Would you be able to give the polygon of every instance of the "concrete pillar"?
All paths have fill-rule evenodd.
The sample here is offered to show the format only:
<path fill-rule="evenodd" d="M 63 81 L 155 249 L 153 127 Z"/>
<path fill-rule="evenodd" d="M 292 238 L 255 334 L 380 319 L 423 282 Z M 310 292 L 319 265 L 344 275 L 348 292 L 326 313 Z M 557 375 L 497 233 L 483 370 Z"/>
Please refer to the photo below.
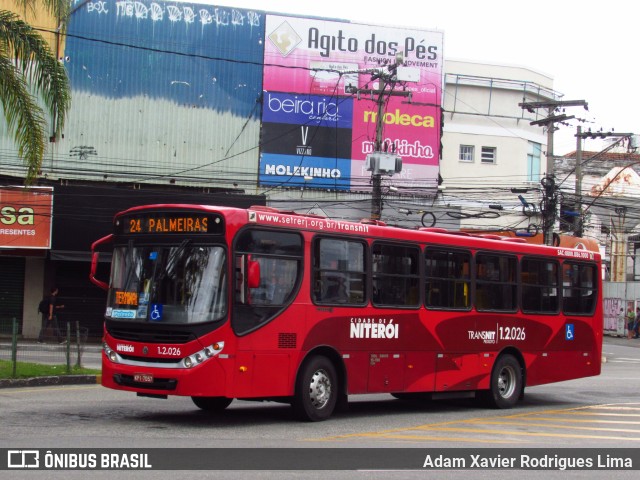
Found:
<path fill-rule="evenodd" d="M 38 336 L 41 326 L 41 317 L 37 310 L 38 305 L 44 294 L 44 280 L 45 258 L 27 257 L 25 263 L 25 279 L 23 305 L 23 323 L 22 334 L 24 338 L 34 339 Z"/>

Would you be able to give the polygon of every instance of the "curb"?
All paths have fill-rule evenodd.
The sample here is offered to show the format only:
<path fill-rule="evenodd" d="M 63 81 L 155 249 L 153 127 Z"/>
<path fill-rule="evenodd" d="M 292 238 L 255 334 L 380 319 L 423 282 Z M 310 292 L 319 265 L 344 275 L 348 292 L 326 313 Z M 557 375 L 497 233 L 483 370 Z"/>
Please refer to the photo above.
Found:
<path fill-rule="evenodd" d="M 58 376 L 51 376 L 17 379 L 0 379 L 0 388 L 12 388 L 29 387 L 46 386 L 69 385 L 78 385 L 101 384 L 101 375 L 62 375 Z"/>

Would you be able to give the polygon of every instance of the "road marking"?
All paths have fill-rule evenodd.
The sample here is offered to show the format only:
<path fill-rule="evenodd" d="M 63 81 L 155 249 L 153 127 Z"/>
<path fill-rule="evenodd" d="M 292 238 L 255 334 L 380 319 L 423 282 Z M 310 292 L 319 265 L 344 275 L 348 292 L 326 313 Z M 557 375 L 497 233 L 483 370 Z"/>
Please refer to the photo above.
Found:
<path fill-rule="evenodd" d="M 484 421 L 477 424 L 484 425 L 501 425 L 516 426 L 539 427 L 554 429 L 566 429 L 609 432 L 632 433 L 640 434 L 640 429 L 636 429 L 592 427 L 584 426 L 560 424 L 542 423 L 527 422 L 507 421 L 498 420 L 494 421 Z M 623 422 L 613 422 L 616 423 L 627 423 Z M 558 420 L 556 419 L 548 419 L 551 420 Z"/>
<path fill-rule="evenodd" d="M 532 412 L 523 412 L 495 417 L 479 417 L 369 432 L 363 432 L 329 437 L 314 440 L 330 440 L 369 439 L 415 441 L 468 442 L 494 444 L 526 444 L 529 438 L 550 438 L 587 439 L 609 441 L 640 441 L 640 403 L 627 403 L 623 404 L 607 404 Z M 488 428 L 482 426 L 523 427 L 529 431 Z M 566 431 L 561 433 L 557 432 L 558 428 Z M 628 428 L 615 427 L 621 424 Z M 618 416 L 622 420 L 614 420 Z"/>
<path fill-rule="evenodd" d="M 478 429 L 459 427 L 457 428 L 449 427 L 434 429 L 437 431 L 466 433 L 477 433 L 495 435 L 510 435 L 526 437 L 543 437 L 564 438 L 587 439 L 612 440 L 640 441 L 640 436 L 636 437 L 616 436 L 585 435 L 573 434 L 568 434 L 541 432 L 525 432 L 513 430 L 504 430 Z"/>
<path fill-rule="evenodd" d="M 419 435 L 384 434 L 366 434 L 359 437 L 390 440 L 398 440 L 413 441 L 417 440 L 428 441 L 457 442 L 465 442 L 490 444 L 513 445 L 515 440 L 511 439 L 500 440 L 494 439 L 476 439 L 463 436 L 458 437 L 452 436 Z M 340 438 L 338 437 L 332 438 L 330 437 L 325 440 L 335 440 Z"/>
<path fill-rule="evenodd" d="M 392 439 L 415 440 L 432 440 L 458 442 L 463 441 L 483 442 L 494 443 L 509 443 L 511 442 L 496 440 L 476 440 L 465 437 L 452 437 L 432 436 L 412 434 L 411 435 L 400 433 L 414 430 L 431 429 L 435 431 L 441 429 L 446 429 L 445 425 L 453 425 L 461 423 L 460 419 L 451 421 L 443 422 L 412 427 L 405 427 L 374 432 L 365 432 L 327 437 L 320 440 L 333 440 L 357 438 L 377 438 Z"/>
<path fill-rule="evenodd" d="M 590 423 L 613 424 L 638 425 L 640 425 L 640 422 L 635 422 L 626 420 L 622 421 L 608 420 L 595 420 L 583 419 L 565 419 L 554 417 L 536 417 L 536 420 L 553 421 L 557 422 L 574 423 L 581 423 L 585 424 Z"/>
<path fill-rule="evenodd" d="M 611 410 L 631 410 L 640 411 L 640 403 L 632 403 L 630 404 L 602 405 L 598 405 L 591 407 L 589 407 L 593 409 L 604 410 L 610 409 Z"/>

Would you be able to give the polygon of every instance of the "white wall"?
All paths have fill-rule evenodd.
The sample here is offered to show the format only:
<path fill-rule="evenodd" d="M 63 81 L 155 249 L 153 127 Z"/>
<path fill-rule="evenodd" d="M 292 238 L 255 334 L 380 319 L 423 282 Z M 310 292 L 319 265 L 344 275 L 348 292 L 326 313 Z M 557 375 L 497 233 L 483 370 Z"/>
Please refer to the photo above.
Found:
<path fill-rule="evenodd" d="M 455 61 L 447 61 L 445 65 L 445 93 L 443 97 L 444 119 L 440 171 L 447 189 L 443 199 L 465 208 L 472 208 L 475 201 L 477 210 L 487 209 L 487 202 L 502 203 L 509 211 L 501 213 L 501 218 L 490 222 L 493 229 L 501 222 L 510 225 L 519 221 L 516 217 L 521 216 L 525 227 L 529 221 L 520 215 L 522 209 L 517 196 L 510 192 L 510 188 L 540 188 L 539 182 L 530 180 L 528 163 L 529 141 L 541 145 L 540 167 L 537 175 L 545 174 L 546 167 L 546 133 L 542 127 L 530 124 L 546 115 L 546 110 L 532 113 L 521 108 L 520 103 L 538 101 L 559 100 L 559 93 L 552 91 L 553 79 L 548 75 L 522 67 Z M 459 157 L 460 145 L 474 145 L 474 162 L 460 162 Z M 483 146 L 496 148 L 496 160 L 494 164 L 481 163 L 481 151 Z M 469 220 L 463 221 L 462 227 L 477 226 L 481 227 L 488 222 Z M 538 199 L 535 192 L 529 196 L 528 201 L 537 203 Z M 456 198 L 467 200 L 456 203 Z M 477 189 L 472 194 L 469 189 Z"/>

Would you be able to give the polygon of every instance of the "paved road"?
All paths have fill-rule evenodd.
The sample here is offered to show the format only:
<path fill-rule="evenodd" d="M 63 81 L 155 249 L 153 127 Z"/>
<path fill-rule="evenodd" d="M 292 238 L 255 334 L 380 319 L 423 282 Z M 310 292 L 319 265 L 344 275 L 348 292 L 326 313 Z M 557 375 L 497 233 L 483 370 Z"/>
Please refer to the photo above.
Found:
<path fill-rule="evenodd" d="M 289 407 L 281 404 L 234 401 L 223 415 L 212 415 L 198 410 L 188 398 L 151 399 L 137 397 L 131 393 L 111 390 L 95 385 L 83 385 L 41 388 L 16 388 L 0 390 L 0 410 L 2 414 L 0 447 L 11 448 L 161 448 L 172 453 L 176 447 L 199 447 L 216 450 L 220 448 L 273 447 L 318 448 L 318 456 L 327 448 L 420 448 L 426 452 L 439 448 L 503 452 L 509 448 L 552 448 L 555 453 L 561 448 L 601 448 L 637 447 L 640 443 L 640 400 L 637 395 L 640 378 L 640 341 L 607 337 L 604 347 L 605 362 L 601 376 L 530 388 L 518 409 L 499 411 L 480 408 L 470 400 L 431 402 L 420 404 L 402 402 L 385 395 L 353 396 L 347 412 L 339 413 L 327 422 L 312 424 L 293 421 Z M 637 478 L 637 472 L 616 470 L 582 472 L 487 470 L 483 471 L 451 470 L 428 473 L 424 471 L 298 471 L 294 472 L 274 471 L 227 472 L 205 470 L 198 473 L 198 478 L 237 479 L 249 477 L 258 480 L 290 478 L 336 479 L 477 478 L 562 479 Z M 154 471 L 134 478 L 160 480 L 175 479 L 176 471 Z M 69 479 L 69 472 L 35 472 L 28 478 Z M 92 472 L 91 478 L 121 478 L 122 472 Z"/>

